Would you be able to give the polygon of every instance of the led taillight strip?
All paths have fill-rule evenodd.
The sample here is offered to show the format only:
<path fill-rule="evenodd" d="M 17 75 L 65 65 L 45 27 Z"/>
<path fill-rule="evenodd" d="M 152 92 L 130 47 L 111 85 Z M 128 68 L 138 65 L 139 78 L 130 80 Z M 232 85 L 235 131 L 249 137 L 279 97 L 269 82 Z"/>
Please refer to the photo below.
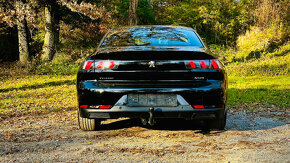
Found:
<path fill-rule="evenodd" d="M 93 62 L 94 61 L 87 61 L 85 67 L 85 69 L 88 69 L 86 70 L 91 69 Z"/>
<path fill-rule="evenodd" d="M 86 61 L 86 62 L 84 66 L 84 69 L 88 70 L 91 69 L 113 69 L 117 66 L 115 62 L 113 61 L 95 61 L 90 60 Z"/>
<path fill-rule="evenodd" d="M 219 69 L 219 67 L 216 61 L 215 60 L 211 60 L 211 65 L 213 69 Z"/>
<path fill-rule="evenodd" d="M 185 64 L 188 69 L 199 69 L 197 68 L 204 69 L 219 69 L 220 67 L 217 60 L 192 60 L 190 61 L 186 61 Z"/>
<path fill-rule="evenodd" d="M 195 61 L 189 61 L 190 67 L 192 68 L 196 68 L 196 66 L 194 62 Z"/>
<path fill-rule="evenodd" d="M 201 68 L 206 69 L 207 67 L 207 66 L 204 60 L 201 60 L 200 62 Z"/>

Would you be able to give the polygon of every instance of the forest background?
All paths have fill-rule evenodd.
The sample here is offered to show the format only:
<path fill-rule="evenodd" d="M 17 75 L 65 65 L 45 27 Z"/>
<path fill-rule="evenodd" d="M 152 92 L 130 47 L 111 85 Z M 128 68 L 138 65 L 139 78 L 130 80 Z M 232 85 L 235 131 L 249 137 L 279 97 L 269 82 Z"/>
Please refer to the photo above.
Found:
<path fill-rule="evenodd" d="M 253 111 L 266 110 L 284 110 L 289 108 L 290 90 L 289 76 L 290 58 L 289 51 L 290 47 L 289 38 L 289 13 L 290 3 L 286 0 L 0 0 L 0 111 L 0 115 L 4 116 L 28 112 L 46 112 L 76 109 L 75 84 L 76 73 L 80 63 L 95 50 L 100 40 L 109 29 L 116 27 L 131 25 L 177 25 L 190 27 L 196 30 L 211 49 L 227 67 L 229 79 L 228 100 L 228 107 Z"/>

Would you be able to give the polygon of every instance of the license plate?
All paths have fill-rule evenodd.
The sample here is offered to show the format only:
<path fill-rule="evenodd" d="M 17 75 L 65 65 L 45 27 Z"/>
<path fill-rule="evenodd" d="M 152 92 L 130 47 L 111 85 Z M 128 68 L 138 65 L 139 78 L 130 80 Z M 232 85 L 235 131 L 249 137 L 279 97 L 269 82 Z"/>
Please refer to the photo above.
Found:
<path fill-rule="evenodd" d="M 128 94 L 127 102 L 128 106 L 177 106 L 177 98 L 176 94 Z"/>

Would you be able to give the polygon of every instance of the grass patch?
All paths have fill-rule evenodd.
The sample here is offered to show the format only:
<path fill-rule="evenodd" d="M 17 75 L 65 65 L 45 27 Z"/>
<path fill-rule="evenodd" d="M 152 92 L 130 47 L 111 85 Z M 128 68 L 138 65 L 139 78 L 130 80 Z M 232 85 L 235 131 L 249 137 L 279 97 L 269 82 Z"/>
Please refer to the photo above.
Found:
<path fill-rule="evenodd" d="M 1 80 L 0 85 L 1 85 L 0 92 L 0 116 L 6 114 L 21 114 L 27 112 L 33 111 L 42 112 L 51 112 L 65 110 L 70 110 L 77 107 L 76 98 L 76 90 L 75 88 L 76 76 L 68 75 L 31 75 L 33 76 L 15 77 L 17 78 L 12 77 L 5 81 Z"/>
<path fill-rule="evenodd" d="M 267 55 L 263 55 L 258 59 L 253 59 L 246 62 L 234 62 L 227 65 L 227 69 L 229 70 L 229 73 L 235 76 L 250 76 L 255 75 L 262 76 L 260 75 L 266 76 L 285 75 L 289 74 L 290 66 L 290 56 L 289 49 L 284 48 L 286 47 L 282 47 L 278 50 L 271 53 L 267 53 Z M 286 45 L 289 47 L 290 43 Z"/>
<path fill-rule="evenodd" d="M 253 109 L 257 109 L 261 107 L 270 107 L 289 108 L 289 104 L 290 94 L 289 90 L 290 88 L 290 76 L 272 76 L 274 77 L 266 76 L 255 76 L 249 77 L 229 76 L 228 99 L 228 107 L 239 107 L 246 106 L 249 110 Z"/>

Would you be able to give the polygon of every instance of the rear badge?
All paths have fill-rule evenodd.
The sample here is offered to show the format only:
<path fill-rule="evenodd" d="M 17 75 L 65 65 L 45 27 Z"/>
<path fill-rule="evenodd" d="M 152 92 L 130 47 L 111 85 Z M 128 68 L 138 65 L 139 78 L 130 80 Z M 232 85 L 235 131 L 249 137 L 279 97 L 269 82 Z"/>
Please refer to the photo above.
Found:
<path fill-rule="evenodd" d="M 110 80 L 114 79 L 114 77 L 99 77 L 100 80 Z"/>
<path fill-rule="evenodd" d="M 206 78 L 204 77 L 194 77 L 195 80 L 204 80 Z"/>
<path fill-rule="evenodd" d="M 152 68 L 156 67 L 155 66 L 155 62 L 154 61 L 150 61 L 149 63 L 149 67 Z"/>

